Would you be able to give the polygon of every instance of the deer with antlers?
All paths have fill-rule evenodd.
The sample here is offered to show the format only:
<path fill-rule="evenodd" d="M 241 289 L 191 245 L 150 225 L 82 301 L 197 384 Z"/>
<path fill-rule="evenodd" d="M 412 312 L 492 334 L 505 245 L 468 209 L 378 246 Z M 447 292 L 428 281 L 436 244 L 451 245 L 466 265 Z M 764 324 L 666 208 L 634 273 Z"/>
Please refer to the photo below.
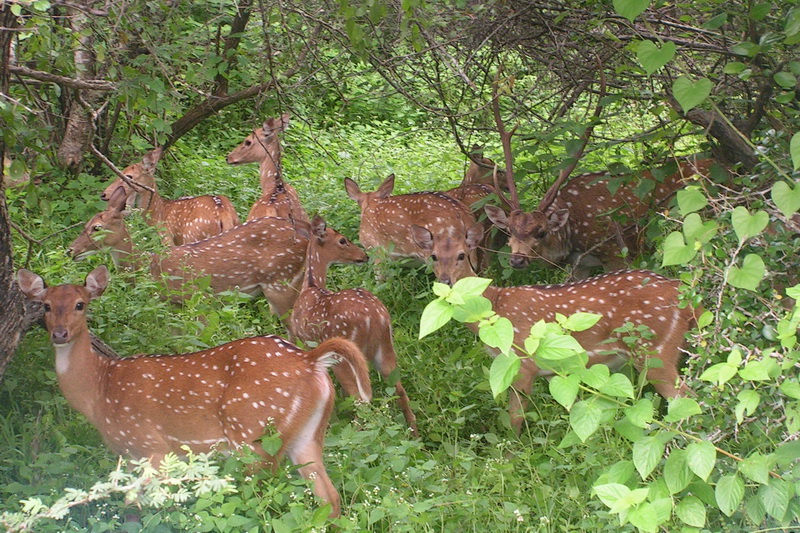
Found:
<path fill-rule="evenodd" d="M 77 261 L 89 254 L 104 248 L 108 248 L 115 266 L 127 270 L 131 270 L 138 267 L 138 262 L 133 255 L 133 248 L 131 238 L 124 221 L 123 212 L 126 206 L 127 195 L 124 187 L 119 186 L 113 193 L 108 200 L 106 209 L 92 217 L 85 225 L 83 230 L 68 248 L 67 253 Z"/>
<path fill-rule="evenodd" d="M 260 128 L 256 129 L 226 156 L 226 162 L 231 165 L 237 165 L 258 162 L 259 166 L 262 195 L 251 208 L 247 220 L 266 216 L 286 218 L 309 222 L 308 216 L 300 201 L 296 189 L 283 181 L 281 163 L 282 151 L 279 136 L 289 125 L 290 115 L 285 114 L 277 118 L 268 118 Z"/>
<path fill-rule="evenodd" d="M 376 191 L 367 193 L 361 191 L 357 184 L 349 178 L 345 178 L 345 187 L 349 196 L 358 203 L 361 213 L 359 236 L 362 246 L 368 249 L 380 247 L 388 249 L 391 257 L 409 257 L 424 261 L 430 258 L 435 265 L 440 255 L 446 255 L 456 236 L 461 235 L 475 222 L 469 209 L 461 202 L 441 192 L 421 192 L 391 196 L 394 185 L 394 175 L 390 175 L 379 187 Z M 414 225 L 426 228 L 431 232 L 433 244 L 430 250 L 419 248 L 412 235 L 412 229 Z M 476 256 L 473 251 L 470 259 L 475 262 Z"/>
<path fill-rule="evenodd" d="M 557 313 L 567 316 L 577 312 L 595 313 L 602 316 L 599 323 L 587 330 L 573 334 L 588 353 L 588 365 L 603 364 L 616 371 L 631 357 L 637 370 L 644 373 L 659 394 L 666 398 L 684 395 L 689 390 L 680 380 L 679 368 L 684 335 L 695 322 L 692 306 L 680 304 L 678 287 L 680 282 L 646 270 L 616 272 L 577 282 L 560 285 L 538 285 L 503 288 L 490 285 L 483 293 L 496 313 L 509 319 L 514 326 L 514 344 L 522 347 L 532 328 L 539 320 L 554 321 Z M 510 398 L 509 410 L 513 429 L 519 434 L 534 378 L 538 376 L 552 376 L 550 372 L 541 369 L 532 358 L 524 358 Z M 469 262 L 456 260 L 470 252 L 481 240 L 482 227 L 476 224 L 465 234 L 446 260 L 450 268 L 437 273 L 439 282 L 451 285 L 461 278 L 475 275 Z M 615 331 L 629 322 L 652 329 L 653 337 L 634 353 Z M 654 367 L 649 361 L 654 359 L 660 360 Z M 477 332 L 477 324 L 470 324 L 470 328 Z M 420 246 L 427 242 L 420 238 Z"/>
<path fill-rule="evenodd" d="M 208 195 L 171 200 L 161 197 L 157 190 L 154 173 L 156 166 L 162 155 L 163 149 L 159 147 L 145 154 L 141 162 L 126 167 L 121 173 L 126 178 L 119 177 L 110 184 L 101 195 L 102 200 L 109 200 L 119 187 L 123 187 L 129 200 L 135 195 L 139 197 L 139 204 L 144 208 L 146 221 L 157 228 L 166 246 L 174 246 L 198 241 L 223 232 L 239 224 L 239 218 L 231 202 L 227 197 L 219 195 Z"/>
<path fill-rule="evenodd" d="M 196 452 L 247 447 L 262 456 L 264 463 L 275 469 L 284 455 L 297 465 L 302 476 L 312 481 L 314 494 L 331 506 L 331 518 L 340 515 L 340 497 L 327 474 L 323 460 L 323 440 L 334 401 L 334 389 L 326 369 L 340 361 L 350 369 L 363 401 L 371 400 L 371 388 L 365 358 L 354 344 L 344 339 L 331 339 L 306 352 L 276 336 L 261 336 L 238 340 L 199 352 L 175 355 L 139 355 L 118 360 L 103 356 L 92 347 L 86 314 L 88 303 L 103 293 L 108 283 L 108 270 L 102 265 L 87 275 L 84 285 L 61 285 L 47 288 L 39 275 L 21 268 L 18 273 L 19 287 L 28 298 L 44 305 L 46 326 L 56 354 L 56 375 L 63 394 L 72 407 L 84 414 L 114 452 L 137 458 L 149 458 L 157 466 L 168 453 L 184 454 L 184 445 Z M 281 439 L 281 447 L 273 457 L 265 454 L 259 441 L 272 427 Z"/>
<path fill-rule="evenodd" d="M 333 337 L 343 337 L 352 340 L 379 371 L 384 379 L 388 379 L 397 368 L 390 315 L 384 304 L 372 292 L 359 288 L 332 292 L 326 289 L 327 265 L 333 262 L 367 261 L 366 253 L 329 228 L 318 214 L 311 222 L 303 287 L 293 309 L 289 323 L 289 329 L 293 336 L 305 342 L 320 342 Z M 399 378 L 394 382 L 399 404 L 414 437 L 418 436 L 416 418 L 411 408 L 408 396 Z M 338 365 L 333 370 L 346 392 L 352 396 L 358 396 L 349 368 Z"/>

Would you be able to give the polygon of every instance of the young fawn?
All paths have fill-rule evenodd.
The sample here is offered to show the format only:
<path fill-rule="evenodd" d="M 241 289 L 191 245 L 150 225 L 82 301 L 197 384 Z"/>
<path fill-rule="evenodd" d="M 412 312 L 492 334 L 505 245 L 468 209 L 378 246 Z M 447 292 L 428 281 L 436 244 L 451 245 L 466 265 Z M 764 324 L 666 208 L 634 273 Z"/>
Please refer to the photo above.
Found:
<path fill-rule="evenodd" d="M 156 166 L 162 155 L 162 147 L 146 153 L 141 162 L 128 166 L 122 173 L 136 184 L 132 185 L 118 177 L 100 195 L 103 200 L 109 200 L 118 187 L 123 187 L 128 197 L 135 193 L 140 197 L 140 205 L 145 209 L 145 217 L 148 223 L 157 227 L 166 246 L 174 246 L 198 241 L 225 231 L 239 224 L 239 218 L 231 202 L 227 197 L 219 195 L 208 195 L 171 200 L 161 197 L 157 190 L 154 174 Z"/>
<path fill-rule="evenodd" d="M 107 208 L 90 219 L 85 225 L 84 229 L 68 248 L 68 254 L 76 260 L 80 260 L 89 253 L 105 248 L 110 249 L 110 253 L 115 266 L 127 270 L 136 269 L 138 261 L 133 256 L 133 249 L 132 242 L 123 218 L 127 195 L 124 187 L 119 186 L 113 193 L 108 200 Z"/>
<path fill-rule="evenodd" d="M 83 286 L 66 284 L 47 288 L 41 277 L 22 268 L 18 273 L 19 287 L 27 297 L 44 305 L 46 326 L 56 353 L 56 372 L 60 388 L 70 405 L 85 415 L 115 453 L 150 459 L 158 465 L 167 453 L 182 454 L 184 445 L 197 452 L 209 451 L 215 447 L 234 449 L 247 446 L 263 457 L 264 463 L 275 468 L 284 455 L 300 467 L 299 473 L 313 482 L 314 494 L 332 506 L 331 517 L 340 514 L 340 498 L 324 467 L 322 453 L 324 436 L 333 405 L 334 389 L 326 369 L 341 359 L 350 369 L 366 402 L 371 396 L 367 365 L 355 344 L 343 339 L 331 339 L 306 352 L 276 336 L 255 337 L 233 341 L 210 349 L 180 355 L 141 355 L 120 359 L 111 359 L 98 354 L 91 345 L 86 315 L 87 303 L 103 294 L 108 282 L 108 270 L 102 265 L 89 274 Z M 283 443 L 275 456 L 267 456 L 258 441 L 271 425 L 277 431 Z"/>
<path fill-rule="evenodd" d="M 367 260 L 366 254 L 359 248 L 337 233 L 328 228 L 321 217 L 315 216 L 311 224 L 306 260 L 306 268 L 302 290 L 294 306 L 289 323 L 289 328 L 293 336 L 305 342 L 320 342 L 330 338 L 343 337 L 352 340 L 379 371 L 384 379 L 388 379 L 397 367 L 392 335 L 391 319 L 388 310 L 380 300 L 370 292 L 360 288 L 332 292 L 326 289 L 327 265 L 333 262 L 362 262 Z M 418 436 L 416 421 L 406 392 L 398 377 L 395 384 L 399 405 L 414 436 Z M 338 366 L 333 370 L 346 392 L 352 396 L 358 396 L 349 368 Z"/>
<path fill-rule="evenodd" d="M 646 372 L 646 376 L 659 394 L 666 398 L 684 395 L 689 390 L 680 379 L 679 369 L 685 333 L 695 324 L 694 311 L 689 305 L 680 308 L 678 290 L 679 282 L 645 270 L 615 272 L 573 283 L 558 285 L 538 285 L 502 288 L 490 285 L 482 295 L 490 300 L 496 313 L 509 319 L 514 327 L 514 345 L 523 346 L 532 326 L 540 320 L 554 321 L 556 312 L 567 316 L 577 312 L 588 312 L 602 315 L 600 321 L 591 328 L 572 334 L 589 354 L 589 365 L 605 364 L 612 370 L 619 369 L 631 356 L 636 370 Z M 539 368 L 532 358 L 524 358 L 510 398 L 509 408 L 513 429 L 519 434 L 534 378 L 553 374 Z M 481 242 L 483 227 L 474 225 L 451 255 L 438 263 L 440 270 L 436 273 L 440 281 L 451 285 L 463 277 L 476 275 L 468 261 L 458 260 Z M 649 327 L 654 335 L 633 353 L 614 331 L 629 322 Z M 647 365 L 647 359 L 660 359 L 660 366 Z M 477 332 L 477 324 L 469 324 L 470 328 Z"/>
<path fill-rule="evenodd" d="M 295 189 L 283 181 L 281 163 L 282 149 L 278 135 L 288 128 L 290 117 L 287 113 L 278 118 L 269 118 L 263 123 L 262 128 L 255 129 L 245 140 L 227 155 L 226 162 L 231 165 L 237 165 L 258 162 L 259 166 L 262 195 L 251 208 L 247 220 L 266 216 L 288 218 L 309 222 L 308 216 L 300 201 Z"/>

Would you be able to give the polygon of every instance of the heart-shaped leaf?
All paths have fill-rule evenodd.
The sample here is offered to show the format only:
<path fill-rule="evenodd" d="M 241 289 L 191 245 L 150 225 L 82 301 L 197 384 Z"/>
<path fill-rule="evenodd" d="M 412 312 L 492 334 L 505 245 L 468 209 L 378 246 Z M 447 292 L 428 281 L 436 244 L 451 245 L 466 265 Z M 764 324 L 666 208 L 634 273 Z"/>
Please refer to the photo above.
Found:
<path fill-rule="evenodd" d="M 766 272 L 764 261 L 756 254 L 748 254 L 744 259 L 742 269 L 731 265 L 728 275 L 728 283 L 732 286 L 739 288 L 755 291 L 758 285 L 763 278 Z"/>
<path fill-rule="evenodd" d="M 796 172 L 800 166 L 800 132 L 796 132 L 793 136 L 790 142 L 790 152 L 793 164 L 793 168 Z"/>
<path fill-rule="evenodd" d="M 685 76 L 681 76 L 673 83 L 673 95 L 683 109 L 684 114 L 700 104 L 707 99 L 713 86 L 712 82 L 706 78 L 702 78 L 694 82 Z"/>
<path fill-rule="evenodd" d="M 744 206 L 737 206 L 732 213 L 732 225 L 737 236 L 741 242 L 762 232 L 766 227 L 769 222 L 769 216 L 765 211 L 761 210 L 752 215 L 749 212 Z"/>
<path fill-rule="evenodd" d="M 693 246 L 689 246 L 685 244 L 683 236 L 680 232 L 672 232 L 666 238 L 664 244 L 664 256 L 662 262 L 662 266 L 677 265 L 682 265 L 687 263 L 695 257 L 697 251 Z"/>
<path fill-rule="evenodd" d="M 800 183 L 796 183 L 793 189 L 787 182 L 779 181 L 773 185 L 771 197 L 773 201 L 780 211 L 788 218 L 800 210 Z M 798 152 L 800 152 L 800 146 L 798 146 Z M 800 159 L 800 153 L 797 158 Z"/>
<path fill-rule="evenodd" d="M 657 44 L 649 40 L 645 40 L 640 43 L 637 49 L 637 57 L 642 66 L 647 74 L 651 75 L 672 60 L 676 52 L 676 46 L 674 42 L 669 41 L 664 43 L 660 49 Z"/>
<path fill-rule="evenodd" d="M 684 220 L 683 232 L 687 242 L 692 242 L 696 241 L 702 243 L 707 243 L 715 236 L 718 230 L 718 225 L 714 220 L 703 222 L 700 216 L 696 213 L 691 213 Z"/>
<path fill-rule="evenodd" d="M 618 14 L 632 22 L 639 15 L 649 6 L 649 0 L 613 0 L 613 7 Z"/>

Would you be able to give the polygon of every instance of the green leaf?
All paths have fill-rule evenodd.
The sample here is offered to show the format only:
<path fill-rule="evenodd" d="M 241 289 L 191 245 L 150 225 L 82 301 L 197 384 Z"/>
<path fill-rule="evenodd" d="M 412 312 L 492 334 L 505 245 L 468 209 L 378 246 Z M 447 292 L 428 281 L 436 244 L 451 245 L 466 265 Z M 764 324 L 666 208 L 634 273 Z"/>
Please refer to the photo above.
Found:
<path fill-rule="evenodd" d="M 695 241 L 703 243 L 709 242 L 716 234 L 719 226 L 716 221 L 712 221 L 703 222 L 700 216 L 696 213 L 690 213 L 684 220 L 683 230 L 687 243 L 691 243 Z M 698 247 L 694 246 L 695 250 Z"/>
<path fill-rule="evenodd" d="M 627 517 L 630 522 L 636 527 L 645 532 L 651 533 L 655 533 L 658 527 L 657 514 L 654 510 L 652 504 L 646 503 L 630 511 Z"/>
<path fill-rule="evenodd" d="M 782 479 L 770 479 L 768 484 L 759 488 L 759 496 L 768 514 L 779 521 L 783 520 L 788 508 L 789 502 L 794 494 L 794 488 L 792 484 Z"/>
<path fill-rule="evenodd" d="M 459 322 L 466 323 L 475 323 L 494 314 L 491 303 L 488 299 L 482 296 L 476 296 L 465 299 L 463 304 L 456 306 L 453 310 L 453 319 Z"/>
<path fill-rule="evenodd" d="M 781 392 L 786 395 L 794 399 L 800 399 L 800 382 L 796 379 L 787 379 L 781 383 L 780 388 Z"/>
<path fill-rule="evenodd" d="M 705 526 L 706 518 L 705 506 L 696 496 L 688 495 L 675 507 L 675 513 L 681 521 L 690 526 L 701 528 Z"/>
<path fill-rule="evenodd" d="M 737 397 L 739 401 L 735 409 L 735 415 L 738 423 L 741 424 L 743 420 L 744 414 L 752 415 L 758 407 L 761 398 L 759 393 L 751 389 L 745 389 L 739 393 Z"/>
<path fill-rule="evenodd" d="M 708 204 L 708 200 L 702 190 L 697 185 L 691 185 L 679 190 L 676 195 L 677 202 L 680 213 L 684 217 L 690 213 L 698 211 L 703 208 Z"/>
<path fill-rule="evenodd" d="M 577 396 L 579 389 L 579 379 L 577 375 L 573 374 L 567 377 L 555 375 L 549 382 L 549 391 L 555 400 L 569 411 L 571 408 Z"/>
<path fill-rule="evenodd" d="M 664 478 L 670 494 L 675 494 L 685 489 L 689 484 L 692 478 L 692 474 L 688 466 L 687 455 L 685 450 L 676 448 L 671 451 L 665 463 L 664 470 Z"/>
<path fill-rule="evenodd" d="M 741 268 L 734 266 L 730 267 L 728 273 L 728 283 L 734 287 L 748 290 L 755 291 L 759 284 L 766 274 L 766 270 L 764 262 L 759 255 L 752 253 L 745 257 Z"/>
<path fill-rule="evenodd" d="M 521 360 L 515 353 L 500 353 L 493 361 L 491 366 L 489 379 L 492 392 L 495 398 L 510 387 L 517 375 L 521 365 Z"/>
<path fill-rule="evenodd" d="M 739 471 L 751 480 L 761 484 L 767 484 L 769 481 L 769 472 L 774 463 L 774 458 L 770 455 L 765 456 L 758 453 L 755 453 L 738 463 Z"/>
<path fill-rule="evenodd" d="M 606 383 L 599 388 L 599 392 L 610 396 L 634 399 L 634 388 L 629 378 L 623 374 L 616 373 L 611 375 Z"/>
<path fill-rule="evenodd" d="M 788 218 L 800 210 L 800 183 L 795 183 L 794 188 L 784 181 L 778 181 L 773 186 L 771 193 L 772 199 L 778 209 Z M 791 144 L 791 150 L 794 169 L 797 170 L 800 165 L 800 132 L 793 136 Z"/>
<path fill-rule="evenodd" d="M 723 69 L 723 73 L 728 74 L 738 74 L 745 70 L 746 66 L 743 62 L 728 62 Z"/>
<path fill-rule="evenodd" d="M 664 250 L 663 254 L 662 266 L 679 265 L 684 265 L 693 259 L 698 251 L 692 246 L 685 245 L 683 234 L 677 231 L 669 234 L 664 242 L 663 248 Z"/>
<path fill-rule="evenodd" d="M 669 422 L 676 422 L 685 419 L 702 412 L 698 403 L 694 399 L 686 397 L 677 397 L 669 400 L 668 413 L 664 418 L 664 421 Z"/>
<path fill-rule="evenodd" d="M 707 99 L 713 86 L 712 82 L 706 78 L 702 78 L 694 82 L 684 76 L 680 76 L 673 84 L 673 95 L 683 109 L 684 113 L 686 113 L 700 104 Z"/>
<path fill-rule="evenodd" d="M 761 209 L 751 216 L 746 207 L 738 206 L 732 211 L 732 224 L 735 232 L 741 243 L 748 239 L 761 233 L 767 226 L 769 222 L 769 215 Z"/>
<path fill-rule="evenodd" d="M 537 356 L 550 360 L 562 360 L 585 351 L 576 339 L 568 335 L 562 335 L 550 334 L 542 338 L 536 353 Z"/>
<path fill-rule="evenodd" d="M 454 284 L 451 291 L 459 293 L 464 298 L 483 295 L 482 294 L 491 283 L 493 279 L 489 279 L 477 277 L 467 277 L 461 279 Z"/>
<path fill-rule="evenodd" d="M 641 42 L 637 48 L 637 57 L 648 76 L 652 74 L 667 64 L 674 58 L 676 51 L 676 46 L 674 42 L 665 42 L 660 49 L 657 44 L 649 40 L 646 40 Z"/>
<path fill-rule="evenodd" d="M 703 442 L 693 442 L 686 447 L 689 468 L 702 480 L 706 481 L 714 467 L 716 462 L 716 450 L 713 444 L 704 440 Z"/>
<path fill-rule="evenodd" d="M 498 349 L 503 353 L 507 353 L 511 351 L 511 347 L 514 339 L 514 329 L 512 323 L 506 317 L 500 317 L 492 323 L 484 321 L 479 325 L 479 336 L 480 340 L 489 346 Z"/>
<path fill-rule="evenodd" d="M 453 289 L 449 285 L 441 283 L 434 281 L 432 285 L 432 290 L 435 295 L 441 298 L 445 298 L 450 295 Z"/>
<path fill-rule="evenodd" d="M 646 10 L 649 5 L 649 0 L 613 0 L 613 6 L 616 13 L 632 22 L 635 18 Z"/>
<path fill-rule="evenodd" d="M 586 330 L 594 326 L 602 317 L 602 315 L 596 313 L 580 312 L 576 312 L 567 318 L 565 322 L 561 325 L 564 329 L 575 332 L 578 332 Z"/>
<path fill-rule="evenodd" d="M 775 73 L 773 78 L 777 85 L 778 85 L 785 89 L 791 89 L 795 87 L 797 83 L 797 78 L 790 72 L 783 71 Z"/>
<path fill-rule="evenodd" d="M 649 436 L 641 439 L 634 443 L 633 448 L 633 462 L 642 479 L 646 479 L 660 461 L 664 454 L 665 446 L 661 440 L 653 436 Z"/>
<path fill-rule="evenodd" d="M 634 425 L 641 428 L 646 428 L 649 423 L 653 420 L 654 408 L 652 401 L 646 398 L 641 399 L 631 406 L 624 409 L 624 412 L 628 420 Z"/>
<path fill-rule="evenodd" d="M 780 372 L 779 366 L 776 360 L 768 356 L 767 356 L 760 360 L 751 360 L 738 372 L 740 377 L 743 379 L 751 381 L 766 381 L 777 376 Z"/>
<path fill-rule="evenodd" d="M 726 516 L 731 516 L 738 508 L 741 503 L 744 496 L 744 492 L 745 488 L 744 483 L 738 475 L 734 474 L 721 477 L 717 482 L 715 490 L 715 496 L 718 507 Z"/>
<path fill-rule="evenodd" d="M 606 483 L 608 484 L 598 485 L 593 487 L 593 490 L 597 496 L 607 507 L 611 508 L 615 506 L 617 502 L 631 493 L 631 490 L 626 485 L 618 483 Z"/>
<path fill-rule="evenodd" d="M 602 414 L 602 410 L 596 403 L 587 401 L 582 401 L 573 405 L 570 411 L 570 426 L 583 443 L 598 429 Z"/>
<path fill-rule="evenodd" d="M 423 338 L 431 333 L 436 331 L 449 322 L 453 315 L 453 307 L 442 299 L 437 299 L 430 302 L 423 311 L 420 321 L 420 326 L 419 339 Z"/>
<path fill-rule="evenodd" d="M 610 375 L 610 371 L 608 367 L 600 363 L 589 368 L 582 369 L 577 373 L 582 381 L 588 386 L 597 389 L 601 388 L 609 379 Z"/>

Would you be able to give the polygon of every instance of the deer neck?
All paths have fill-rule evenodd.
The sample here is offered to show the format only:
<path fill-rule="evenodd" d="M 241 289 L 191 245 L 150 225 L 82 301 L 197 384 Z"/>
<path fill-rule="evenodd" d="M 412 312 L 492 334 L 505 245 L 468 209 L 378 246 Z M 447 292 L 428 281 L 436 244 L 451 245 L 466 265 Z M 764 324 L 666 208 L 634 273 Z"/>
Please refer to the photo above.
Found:
<path fill-rule="evenodd" d="M 302 289 L 305 290 L 310 288 L 314 288 L 324 290 L 327 282 L 327 264 L 321 256 L 321 249 L 315 241 L 317 237 L 310 236 L 309 244 L 306 256 L 306 266 L 304 279 Z"/>
<path fill-rule="evenodd" d="M 268 146 L 266 150 L 267 154 L 261 161 L 259 166 L 260 172 L 260 183 L 263 195 L 273 190 L 281 176 L 281 149 L 273 143 Z"/>
<path fill-rule="evenodd" d="M 134 260 L 132 258 L 133 251 L 132 242 L 129 233 L 125 230 L 120 240 L 110 252 L 115 267 L 130 270 L 134 269 L 136 265 Z"/>
<path fill-rule="evenodd" d="M 97 353 L 92 347 L 89 331 L 87 329 L 75 336 L 71 342 L 63 345 L 54 345 L 57 377 L 61 391 L 71 406 L 86 416 L 95 425 L 98 411 L 103 406 L 97 405 L 100 401 L 104 378 L 108 370 L 108 361 Z"/>
<path fill-rule="evenodd" d="M 160 195 L 155 187 L 153 187 L 153 192 L 147 190 L 143 190 L 139 193 L 141 197 L 142 206 L 151 224 L 165 219 L 166 202 Z"/>
<path fill-rule="evenodd" d="M 549 264 L 560 264 L 564 262 L 572 252 L 575 247 L 573 241 L 573 236 L 572 221 L 570 220 L 556 231 L 548 231 L 544 244 L 539 251 L 541 254 L 543 261 Z M 549 217 L 550 213 L 563 207 L 557 202 L 545 211 L 545 216 Z"/>

